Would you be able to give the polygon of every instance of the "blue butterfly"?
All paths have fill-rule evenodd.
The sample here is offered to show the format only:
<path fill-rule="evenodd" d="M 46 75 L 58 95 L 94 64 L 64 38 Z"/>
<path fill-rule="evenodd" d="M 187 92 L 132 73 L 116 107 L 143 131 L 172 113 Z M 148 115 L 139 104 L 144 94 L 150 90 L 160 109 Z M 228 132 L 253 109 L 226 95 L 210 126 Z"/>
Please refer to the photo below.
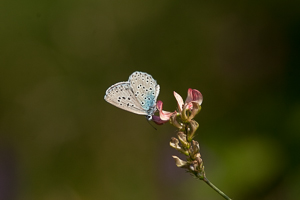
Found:
<path fill-rule="evenodd" d="M 153 115 L 156 111 L 156 102 L 160 91 L 160 87 L 152 76 L 144 72 L 136 71 L 130 75 L 128 81 L 116 83 L 107 89 L 104 98 L 107 102 L 117 107 L 139 115 L 146 115 L 148 120 L 151 120 Z"/>

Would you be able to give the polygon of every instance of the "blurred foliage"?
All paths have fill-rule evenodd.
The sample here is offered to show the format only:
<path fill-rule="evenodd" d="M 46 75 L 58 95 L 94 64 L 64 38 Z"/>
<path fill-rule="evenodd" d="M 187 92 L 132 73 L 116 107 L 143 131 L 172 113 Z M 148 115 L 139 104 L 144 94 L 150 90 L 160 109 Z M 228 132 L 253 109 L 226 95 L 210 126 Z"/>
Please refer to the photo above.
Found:
<path fill-rule="evenodd" d="M 29 200 L 36 199 L 51 200 L 120 199 L 124 200 L 145 199 L 222 199 L 211 188 L 178 169 L 170 155 L 178 154 L 168 146 L 170 138 L 174 135 L 174 128 L 168 125 L 160 126 L 156 132 L 144 118 L 113 107 L 102 99 L 106 89 L 114 83 L 127 80 L 129 75 L 136 70 L 150 73 L 162 87 L 159 99 L 163 101 L 165 110 L 173 111 L 176 107 L 173 90 L 185 97 L 188 88 L 195 88 L 201 91 L 204 97 L 202 110 L 196 119 L 200 125 L 197 138 L 199 142 L 208 178 L 231 198 L 244 200 L 253 199 L 295 199 L 299 196 L 300 172 L 299 148 L 300 142 L 300 95 L 299 91 L 300 53 L 300 2 L 294 1 L 176 1 L 151 1 L 79 0 L 71 1 L 1 0 L 0 5 L 0 67 L 0 199 L 9 200 L 16 199 Z"/>

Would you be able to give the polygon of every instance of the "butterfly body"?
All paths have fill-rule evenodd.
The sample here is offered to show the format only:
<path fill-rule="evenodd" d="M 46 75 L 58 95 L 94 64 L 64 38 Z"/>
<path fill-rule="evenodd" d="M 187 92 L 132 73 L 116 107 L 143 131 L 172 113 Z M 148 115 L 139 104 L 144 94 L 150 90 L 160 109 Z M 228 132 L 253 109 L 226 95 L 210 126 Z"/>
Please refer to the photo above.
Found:
<path fill-rule="evenodd" d="M 152 116 L 156 111 L 156 101 L 159 94 L 160 88 L 156 81 L 152 76 L 144 72 L 136 71 L 130 75 L 128 81 L 120 82 L 113 85 L 106 90 L 106 94 L 104 98 L 107 102 L 117 107 L 139 115 L 146 115 L 148 120 L 152 120 Z"/>

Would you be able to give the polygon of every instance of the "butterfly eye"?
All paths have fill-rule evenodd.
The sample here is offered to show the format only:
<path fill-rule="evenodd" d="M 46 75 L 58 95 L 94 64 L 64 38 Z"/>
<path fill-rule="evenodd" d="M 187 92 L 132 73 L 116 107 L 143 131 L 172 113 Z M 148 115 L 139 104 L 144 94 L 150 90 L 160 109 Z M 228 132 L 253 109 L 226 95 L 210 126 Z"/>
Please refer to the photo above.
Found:
<path fill-rule="evenodd" d="M 147 115 L 147 117 L 146 117 L 148 121 L 152 120 L 152 116 L 151 115 Z"/>

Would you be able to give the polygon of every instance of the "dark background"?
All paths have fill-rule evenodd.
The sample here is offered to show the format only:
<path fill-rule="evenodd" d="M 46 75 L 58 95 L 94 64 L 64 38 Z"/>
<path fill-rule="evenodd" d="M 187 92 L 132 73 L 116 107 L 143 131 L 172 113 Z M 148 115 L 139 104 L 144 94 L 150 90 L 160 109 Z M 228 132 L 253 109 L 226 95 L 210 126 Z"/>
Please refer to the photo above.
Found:
<path fill-rule="evenodd" d="M 249 1 L 192 1 L 156 0 L 152 1 L 80 0 L 43 1 L 33 0 L 1 0 L 0 9 L 0 200 L 92 200 L 96 199 L 123 200 L 181 200 L 203 199 L 216 200 L 223 198 L 204 183 L 177 168 L 171 156 L 179 154 L 169 146 L 170 137 L 175 136 L 175 128 L 167 124 L 160 126 L 156 132 L 143 117 L 116 108 L 103 100 L 106 89 L 114 83 L 127 80 L 131 73 L 138 70 L 151 74 L 161 86 L 161 92 L 158 99 L 163 101 L 165 110 L 174 111 L 177 105 L 172 93 L 176 91 L 186 99 L 187 88 L 195 88 L 202 92 L 204 99 L 201 112 L 196 118 L 200 125 L 196 139 L 200 144 L 207 177 L 231 198 L 240 200 L 261 199 L 265 200 L 282 199 L 290 200 L 299 198 L 300 172 L 299 146 L 300 142 L 300 95 L 299 91 L 300 41 L 300 1 Z"/>

